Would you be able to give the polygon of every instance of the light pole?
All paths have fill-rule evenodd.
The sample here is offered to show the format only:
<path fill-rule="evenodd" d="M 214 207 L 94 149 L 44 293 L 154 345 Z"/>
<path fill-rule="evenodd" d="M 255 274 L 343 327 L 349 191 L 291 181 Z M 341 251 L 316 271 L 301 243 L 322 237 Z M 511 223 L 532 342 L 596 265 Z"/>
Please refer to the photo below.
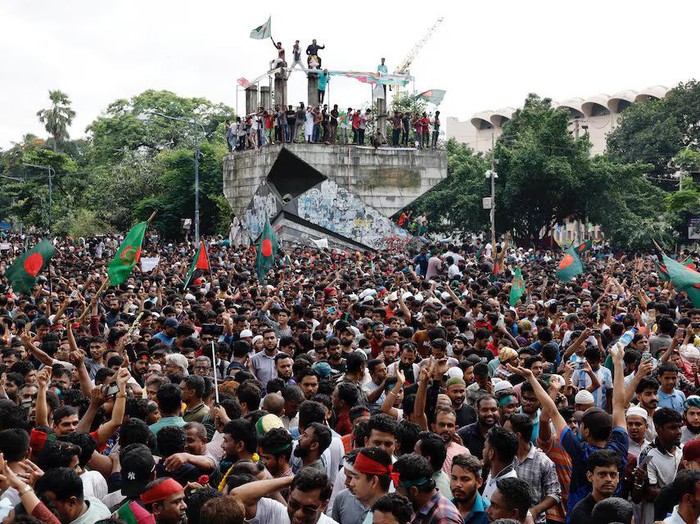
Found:
<path fill-rule="evenodd" d="M 37 164 L 25 163 L 24 166 L 32 167 L 40 169 L 44 169 L 48 171 L 49 202 L 48 215 L 48 228 L 50 234 L 52 225 L 52 196 L 53 186 L 52 181 L 55 174 L 54 168 L 50 165 L 41 165 Z"/>
<path fill-rule="evenodd" d="M 204 127 L 194 119 L 190 120 L 185 118 L 175 117 L 154 111 L 148 111 L 147 114 L 153 115 L 172 120 L 188 123 L 194 127 L 194 141 L 195 153 L 194 157 L 195 179 L 194 183 L 195 199 L 195 215 L 194 220 L 195 234 L 195 244 L 199 246 L 200 216 L 199 173 L 199 128 L 201 128 L 204 134 Z"/>
<path fill-rule="evenodd" d="M 494 252 L 496 248 L 495 243 L 496 234 L 495 236 L 495 211 L 496 207 L 495 202 L 495 179 L 499 178 L 495 168 L 495 160 L 492 164 L 492 168 L 485 173 L 485 177 L 490 179 L 491 192 L 490 201 L 490 212 L 491 234 Z"/>

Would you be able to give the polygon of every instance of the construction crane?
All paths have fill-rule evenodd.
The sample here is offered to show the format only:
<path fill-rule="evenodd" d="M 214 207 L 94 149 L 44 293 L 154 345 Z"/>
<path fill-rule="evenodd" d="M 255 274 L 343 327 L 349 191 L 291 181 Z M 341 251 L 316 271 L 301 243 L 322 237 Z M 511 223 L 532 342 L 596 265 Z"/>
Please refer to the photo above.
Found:
<path fill-rule="evenodd" d="M 415 58 L 431 37 L 438 27 L 443 21 L 443 17 L 440 17 L 428 30 L 421 40 L 417 42 L 394 72 L 394 74 L 406 74 L 410 66 Z"/>

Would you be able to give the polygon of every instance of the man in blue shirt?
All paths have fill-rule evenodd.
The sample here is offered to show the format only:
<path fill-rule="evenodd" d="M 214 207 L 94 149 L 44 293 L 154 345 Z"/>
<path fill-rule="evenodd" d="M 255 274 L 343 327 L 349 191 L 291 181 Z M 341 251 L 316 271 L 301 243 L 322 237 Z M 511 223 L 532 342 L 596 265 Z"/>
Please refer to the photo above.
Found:
<path fill-rule="evenodd" d="M 173 318 L 169 318 L 165 320 L 163 326 L 163 330 L 154 335 L 153 338 L 154 338 L 168 345 L 168 346 L 172 346 L 175 340 L 176 335 L 179 324 L 177 320 Z"/>
<path fill-rule="evenodd" d="M 667 362 L 659 366 L 658 373 L 659 380 L 660 382 L 658 408 L 668 407 L 682 413 L 684 409 L 684 405 L 686 398 L 683 392 L 675 388 L 677 381 L 679 370 L 673 363 Z"/>
<path fill-rule="evenodd" d="M 483 484 L 481 462 L 476 456 L 463 454 L 453 457 L 450 482 L 450 487 L 453 497 L 452 501 L 464 519 L 464 524 L 488 524 L 488 519 L 486 511 L 490 503 L 482 497 L 478 491 Z"/>
<path fill-rule="evenodd" d="M 624 350 L 616 345 L 610 348 L 614 366 L 614 383 L 612 401 L 612 416 L 600 408 L 590 408 L 583 414 L 578 436 L 573 434 L 567 422 L 558 411 L 554 402 L 534 376 L 530 369 L 510 367 L 512 371 L 525 377 L 532 386 L 544 409 L 550 413 L 561 445 L 571 457 L 572 466 L 570 490 L 567 507 L 569 513 L 575 505 L 592 491 L 592 486 L 587 477 L 587 459 L 595 450 L 604 449 L 615 451 L 620 457 L 620 477 L 625 472 L 629 443 L 625 415 L 625 395 L 623 365 L 622 361 Z M 617 492 L 622 488 L 619 484 Z"/>

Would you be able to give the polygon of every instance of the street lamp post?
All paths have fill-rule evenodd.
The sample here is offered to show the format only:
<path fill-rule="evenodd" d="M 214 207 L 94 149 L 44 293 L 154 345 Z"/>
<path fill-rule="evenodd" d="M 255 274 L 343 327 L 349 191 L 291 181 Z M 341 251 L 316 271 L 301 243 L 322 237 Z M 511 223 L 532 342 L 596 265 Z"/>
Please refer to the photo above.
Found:
<path fill-rule="evenodd" d="M 490 202 L 490 214 L 491 234 L 493 245 L 494 252 L 496 248 L 495 243 L 496 234 L 495 233 L 495 211 L 496 207 L 495 202 L 495 179 L 499 178 L 495 168 L 495 163 L 492 163 L 492 168 L 485 173 L 485 177 L 490 179 L 490 187 L 491 191 Z"/>
<path fill-rule="evenodd" d="M 195 200 L 195 209 L 194 226 L 195 244 L 199 246 L 200 230 L 200 218 L 199 163 L 199 128 L 201 128 L 204 133 L 204 127 L 194 119 L 190 120 L 185 118 L 175 117 L 154 111 L 149 111 L 148 114 L 162 117 L 168 119 L 187 123 L 193 126 L 195 131 L 194 136 L 194 140 L 195 154 L 194 158 L 195 178 L 194 182 Z"/>
<path fill-rule="evenodd" d="M 50 234 L 52 225 L 52 196 L 53 186 L 52 181 L 55 174 L 54 168 L 50 165 L 41 165 L 37 164 L 25 163 L 24 166 L 32 167 L 40 169 L 44 169 L 48 171 L 49 202 L 48 211 L 48 228 Z"/>

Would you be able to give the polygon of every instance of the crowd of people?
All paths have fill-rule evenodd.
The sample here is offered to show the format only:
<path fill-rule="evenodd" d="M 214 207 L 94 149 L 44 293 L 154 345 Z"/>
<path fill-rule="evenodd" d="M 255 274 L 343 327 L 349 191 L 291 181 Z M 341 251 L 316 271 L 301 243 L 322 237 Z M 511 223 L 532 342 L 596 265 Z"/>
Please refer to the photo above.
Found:
<path fill-rule="evenodd" d="M 585 256 L 586 271 L 567 284 L 556 279 L 558 253 L 474 242 L 426 245 L 417 253 L 353 253 L 290 246 L 278 252 L 278 261 L 261 283 L 255 277 L 255 255 L 213 238 L 209 250 L 211 270 L 197 273 L 188 288 L 182 286 L 196 248 L 187 244 L 163 244 L 147 238 L 141 256 L 160 256 L 160 264 L 149 274 L 137 269 L 123 285 L 102 288 L 106 266 L 120 244 L 115 237 L 57 240 L 49 272 L 40 275 L 31 294 L 17 293 L 3 274 L 18 254 L 37 239 L 9 235 L 0 241 L 0 515 L 5 523 L 285 523 L 393 524 L 638 523 L 692 524 L 700 518 L 700 404 L 697 366 L 700 359 L 700 310 L 662 278 L 652 255 L 615 254 L 600 246 Z M 509 294 L 516 266 L 522 270 L 525 293 L 511 304 Z"/>
<path fill-rule="evenodd" d="M 328 145 L 340 144 L 378 147 L 384 145 L 395 147 L 410 147 L 420 149 L 437 148 L 440 134 L 440 112 L 436 111 L 432 118 L 425 112 L 420 115 L 395 111 L 388 119 L 387 135 L 390 141 L 379 131 L 374 114 L 371 109 L 360 110 L 349 107 L 341 114 L 336 103 L 329 111 L 329 105 L 307 106 L 301 101 L 295 109 L 291 104 L 285 109 L 277 105 L 271 111 L 260 107 L 256 113 L 226 121 L 226 138 L 229 151 L 258 150 L 264 146 L 282 143 L 320 143 Z"/>

